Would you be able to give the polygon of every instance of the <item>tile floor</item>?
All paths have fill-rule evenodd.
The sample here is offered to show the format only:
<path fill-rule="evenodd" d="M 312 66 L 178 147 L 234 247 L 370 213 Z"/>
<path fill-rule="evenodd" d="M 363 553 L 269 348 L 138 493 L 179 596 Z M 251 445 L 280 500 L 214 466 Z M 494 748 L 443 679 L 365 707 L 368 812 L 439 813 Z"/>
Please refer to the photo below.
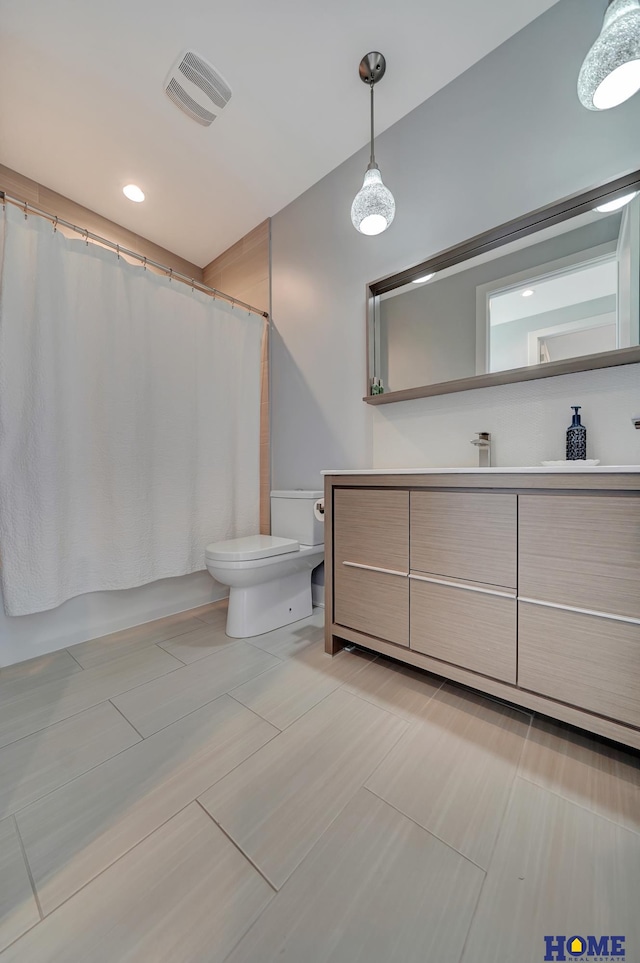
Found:
<path fill-rule="evenodd" d="M 640 963 L 640 756 L 367 653 L 342 653 L 333 660 L 323 653 L 322 609 L 303 622 L 247 641 L 231 641 L 224 634 L 226 609 L 212 604 L 0 671 L 0 963 L 391 963 L 540 963 L 546 934 L 625 935 L 627 963 Z"/>

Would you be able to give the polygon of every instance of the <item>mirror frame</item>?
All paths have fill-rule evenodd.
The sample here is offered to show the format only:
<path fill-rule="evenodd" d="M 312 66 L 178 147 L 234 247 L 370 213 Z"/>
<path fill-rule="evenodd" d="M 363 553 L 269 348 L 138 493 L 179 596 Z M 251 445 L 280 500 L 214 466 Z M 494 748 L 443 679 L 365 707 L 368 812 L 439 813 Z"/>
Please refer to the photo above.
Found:
<path fill-rule="evenodd" d="M 632 189 L 640 190 L 640 169 L 590 189 L 570 196 L 475 236 L 412 267 L 369 283 L 366 290 L 367 306 L 367 392 L 371 391 L 372 380 L 375 375 L 373 360 L 375 340 L 379 333 L 376 323 L 380 296 L 408 283 L 424 274 L 438 272 L 591 210 L 599 203 L 610 201 Z M 539 379 L 577 372 L 640 362 L 640 345 L 580 357 L 486 374 L 473 375 L 466 378 L 403 389 L 375 395 L 367 393 L 362 400 L 369 404 L 379 405 L 437 395 Z"/>

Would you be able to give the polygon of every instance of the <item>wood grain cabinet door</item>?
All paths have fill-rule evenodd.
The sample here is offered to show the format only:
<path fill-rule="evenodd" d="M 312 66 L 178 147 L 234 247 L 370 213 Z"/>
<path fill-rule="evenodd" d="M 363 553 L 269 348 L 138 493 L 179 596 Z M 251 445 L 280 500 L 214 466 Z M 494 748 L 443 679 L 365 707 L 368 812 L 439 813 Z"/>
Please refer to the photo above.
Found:
<path fill-rule="evenodd" d="M 465 587 L 422 580 L 419 576 L 412 575 L 410 579 L 410 648 L 433 657 L 512 684 L 516 683 L 516 606 L 515 589 L 509 596 L 476 590 Z"/>
<path fill-rule="evenodd" d="M 564 495 L 521 495 L 519 501 L 519 596 L 588 610 L 640 619 L 640 498 L 636 495 L 590 496 Z"/>
<path fill-rule="evenodd" d="M 511 588 L 516 588 L 517 568 L 517 498 L 514 494 L 498 493 L 411 491 L 411 570 Z"/>
<path fill-rule="evenodd" d="M 519 601 L 518 662 L 518 686 L 636 727 L 640 728 L 640 624 L 613 620 Z"/>
<path fill-rule="evenodd" d="M 364 489 L 338 489 L 334 491 L 333 516 L 333 574 L 334 622 L 406 647 L 409 640 L 409 597 L 408 574 L 409 548 L 409 495 L 407 491 Z"/>

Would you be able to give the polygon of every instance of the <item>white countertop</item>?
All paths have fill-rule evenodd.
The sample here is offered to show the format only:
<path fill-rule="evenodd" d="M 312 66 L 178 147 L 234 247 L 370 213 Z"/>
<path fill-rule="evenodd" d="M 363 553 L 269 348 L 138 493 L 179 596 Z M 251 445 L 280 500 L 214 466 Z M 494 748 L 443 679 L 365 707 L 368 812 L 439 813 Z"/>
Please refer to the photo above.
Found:
<path fill-rule="evenodd" d="M 523 467 L 461 468 L 396 468 L 384 469 L 380 468 L 355 470 L 350 469 L 336 470 L 324 470 L 321 475 L 391 475 L 464 474 L 575 474 L 640 473 L 640 465 L 602 466 L 580 466 L 570 467 L 566 466 L 552 467 L 541 466 Z"/>

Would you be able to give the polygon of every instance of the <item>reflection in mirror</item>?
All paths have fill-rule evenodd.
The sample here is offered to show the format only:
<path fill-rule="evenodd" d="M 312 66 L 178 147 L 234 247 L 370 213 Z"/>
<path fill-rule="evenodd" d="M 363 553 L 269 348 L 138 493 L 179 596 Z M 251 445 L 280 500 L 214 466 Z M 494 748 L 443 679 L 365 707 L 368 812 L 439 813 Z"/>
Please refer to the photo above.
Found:
<path fill-rule="evenodd" d="M 613 211 L 592 210 L 393 290 L 376 298 L 372 341 L 373 371 L 389 392 L 596 354 L 639 345 L 640 271 L 640 194 L 632 194 L 625 205 Z"/>

